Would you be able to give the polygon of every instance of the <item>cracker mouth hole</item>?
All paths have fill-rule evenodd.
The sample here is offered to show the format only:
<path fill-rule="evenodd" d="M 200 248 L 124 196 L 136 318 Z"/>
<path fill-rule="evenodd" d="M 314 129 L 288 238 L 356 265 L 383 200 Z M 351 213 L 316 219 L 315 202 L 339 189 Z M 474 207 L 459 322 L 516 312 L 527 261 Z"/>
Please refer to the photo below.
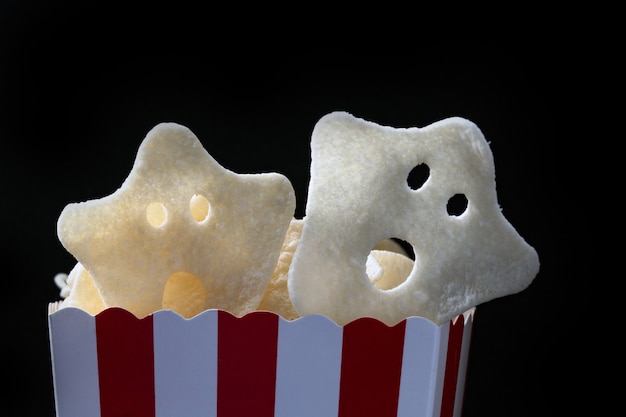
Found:
<path fill-rule="evenodd" d="M 168 277 L 164 289 L 162 301 L 162 308 L 174 310 L 186 318 L 190 318 L 205 310 L 206 302 L 206 292 L 204 286 L 196 275 L 188 272 L 180 271 L 172 274 Z"/>
<path fill-rule="evenodd" d="M 402 239 L 394 237 L 391 238 L 391 240 L 401 247 L 407 257 L 408 257 L 412 260 L 415 261 L 416 257 L 414 252 L 413 245 L 406 241 Z"/>
<path fill-rule="evenodd" d="M 367 259 L 366 266 L 366 273 L 372 284 L 381 290 L 390 290 L 399 286 L 407 280 L 414 268 L 415 264 L 415 253 L 413 247 L 410 243 L 396 237 L 383 240 L 374 246 Z"/>

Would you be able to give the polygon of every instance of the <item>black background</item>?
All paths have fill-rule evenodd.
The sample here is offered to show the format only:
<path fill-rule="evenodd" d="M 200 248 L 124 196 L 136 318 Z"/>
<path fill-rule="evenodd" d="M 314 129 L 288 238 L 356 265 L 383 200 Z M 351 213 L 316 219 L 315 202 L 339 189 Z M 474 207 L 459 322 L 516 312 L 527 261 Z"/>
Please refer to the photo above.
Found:
<path fill-rule="evenodd" d="M 175 121 L 192 129 L 219 164 L 238 173 L 281 172 L 291 179 L 298 199 L 297 217 L 303 217 L 310 164 L 309 141 L 313 126 L 321 116 L 339 109 L 380 124 L 398 127 L 423 126 L 449 116 L 462 116 L 476 123 L 490 142 L 495 161 L 498 199 L 506 218 L 539 254 L 542 268 L 531 286 L 523 292 L 486 303 L 478 308 L 466 389 L 464 417 L 553 415 L 554 406 L 564 407 L 559 390 L 569 379 L 564 350 L 574 324 L 561 318 L 570 297 L 562 253 L 561 212 L 564 198 L 555 163 L 566 139 L 560 135 L 558 110 L 563 99 L 562 67 L 567 58 L 561 40 L 521 36 L 509 39 L 496 31 L 482 38 L 469 31 L 443 39 L 444 20 L 436 36 L 414 32 L 420 19 L 405 20 L 400 10 L 393 18 L 374 13 L 366 18 L 354 15 L 338 19 L 331 8 L 310 23 L 300 22 L 307 9 L 268 21 L 252 10 L 245 21 L 240 13 L 188 10 L 172 5 L 135 11 L 125 7 L 105 8 L 103 3 L 37 2 L 3 2 L 0 15 L 0 122 L 2 186 L 1 216 L 5 291 L 1 334 L 4 381 L 2 407 L 10 415 L 54 416 L 54 405 L 47 328 L 47 304 L 60 298 L 52 277 L 59 272 L 68 272 L 76 262 L 56 238 L 56 219 L 67 203 L 103 197 L 117 190 L 130 171 L 139 145 L 147 132 L 160 121 Z M 348 22 L 356 24 L 355 29 L 331 30 Z"/>

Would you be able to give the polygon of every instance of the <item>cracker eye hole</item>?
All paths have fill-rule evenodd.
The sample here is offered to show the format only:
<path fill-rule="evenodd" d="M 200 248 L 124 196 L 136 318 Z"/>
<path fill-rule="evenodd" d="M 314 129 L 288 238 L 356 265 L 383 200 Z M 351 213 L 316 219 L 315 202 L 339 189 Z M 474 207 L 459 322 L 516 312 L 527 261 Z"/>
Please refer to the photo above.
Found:
<path fill-rule="evenodd" d="M 146 216 L 148 223 L 152 226 L 156 228 L 162 227 L 166 223 L 168 215 L 167 210 L 163 204 L 159 202 L 151 202 L 146 208 Z"/>
<path fill-rule="evenodd" d="M 195 221 L 199 223 L 207 220 L 210 214 L 211 208 L 210 204 L 206 197 L 202 195 L 198 194 L 194 194 L 190 200 L 190 212 Z"/>
<path fill-rule="evenodd" d="M 430 175 L 430 169 L 428 165 L 424 163 L 421 163 L 412 168 L 407 177 L 407 185 L 413 190 L 417 190 L 421 188 L 428 179 Z"/>
<path fill-rule="evenodd" d="M 459 216 L 463 214 L 467 209 L 469 203 L 467 197 L 463 193 L 458 193 L 450 197 L 446 205 L 447 213 L 451 216 Z"/>

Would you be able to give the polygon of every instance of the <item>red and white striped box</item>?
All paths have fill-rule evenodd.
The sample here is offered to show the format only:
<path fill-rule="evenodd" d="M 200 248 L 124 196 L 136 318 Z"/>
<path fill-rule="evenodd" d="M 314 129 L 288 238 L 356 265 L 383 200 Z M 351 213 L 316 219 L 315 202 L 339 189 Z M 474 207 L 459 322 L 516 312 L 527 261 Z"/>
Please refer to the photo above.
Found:
<path fill-rule="evenodd" d="M 306 316 L 290 322 L 271 312 L 254 312 L 238 318 L 223 310 L 208 310 L 188 320 L 169 310 L 159 311 L 140 320 L 121 308 L 109 308 L 94 316 L 76 308 L 68 307 L 49 312 L 49 329 L 56 409 L 57 417 L 210 417 L 335 417 L 392 416 L 449 417 L 461 415 L 474 309 L 441 326 L 420 317 L 410 317 L 391 327 L 371 318 L 361 318 L 342 327 L 323 316 Z"/>

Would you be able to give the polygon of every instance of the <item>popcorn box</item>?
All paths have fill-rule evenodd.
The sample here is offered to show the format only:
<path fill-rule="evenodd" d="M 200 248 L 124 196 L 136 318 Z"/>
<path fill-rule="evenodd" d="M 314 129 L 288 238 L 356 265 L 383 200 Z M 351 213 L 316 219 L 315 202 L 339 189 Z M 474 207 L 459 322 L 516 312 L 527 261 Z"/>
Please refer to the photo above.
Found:
<path fill-rule="evenodd" d="M 440 326 L 420 317 L 410 317 L 391 327 L 371 318 L 358 319 L 342 327 L 324 316 L 312 315 L 289 321 L 271 312 L 257 311 L 238 318 L 222 310 L 208 310 L 188 320 L 170 310 L 162 310 L 140 319 L 121 308 L 109 308 L 94 316 L 80 309 L 69 307 L 56 310 L 52 305 L 48 317 L 56 412 L 58 417 L 92 417 L 133 416 L 137 417 L 256 416 L 313 417 L 460 416 L 461 412 L 474 309 Z"/>

